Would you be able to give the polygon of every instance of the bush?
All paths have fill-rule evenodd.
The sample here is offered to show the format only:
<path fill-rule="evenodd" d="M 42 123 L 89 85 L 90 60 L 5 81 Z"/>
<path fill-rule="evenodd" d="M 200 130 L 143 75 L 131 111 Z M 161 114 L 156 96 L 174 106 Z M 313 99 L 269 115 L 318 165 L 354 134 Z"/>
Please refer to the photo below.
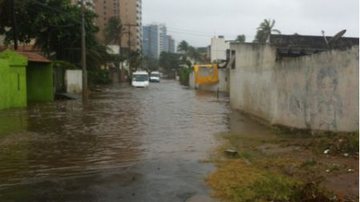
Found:
<path fill-rule="evenodd" d="M 189 86 L 189 79 L 190 73 L 193 71 L 189 68 L 183 68 L 179 70 L 179 80 L 182 85 Z"/>
<path fill-rule="evenodd" d="M 109 71 L 107 70 L 97 69 L 95 70 L 88 70 L 88 77 L 89 85 L 106 84 L 112 83 L 109 77 Z"/>

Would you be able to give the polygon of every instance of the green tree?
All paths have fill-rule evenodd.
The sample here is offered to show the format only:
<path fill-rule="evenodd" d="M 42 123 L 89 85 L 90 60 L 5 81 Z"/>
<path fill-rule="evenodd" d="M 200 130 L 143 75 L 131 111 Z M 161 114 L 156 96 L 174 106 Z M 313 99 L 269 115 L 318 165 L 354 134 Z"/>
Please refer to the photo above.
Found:
<path fill-rule="evenodd" d="M 117 44 L 122 45 L 120 44 L 121 40 L 121 37 L 124 32 L 124 29 L 120 18 L 114 16 L 109 19 L 107 25 L 104 30 L 105 42 L 107 44 L 114 43 L 112 44 Z"/>
<path fill-rule="evenodd" d="M 244 43 L 246 40 L 246 36 L 244 35 L 238 35 L 236 39 L 234 40 L 237 42 Z"/>
<path fill-rule="evenodd" d="M 178 69 L 180 65 L 180 55 L 175 53 L 162 52 L 160 55 L 159 62 L 159 66 L 167 73 L 171 72 Z"/>
<path fill-rule="evenodd" d="M 24 25 L 28 25 L 29 20 L 32 25 L 31 20 L 32 20 L 31 15 L 27 9 L 30 0 L 26 1 L 4 0 L 0 0 L 0 34 L 5 36 L 5 43 L 8 44 L 14 41 L 14 26 L 12 18 L 12 12 L 16 13 L 16 17 L 17 21 L 16 23 L 17 37 L 17 41 L 24 43 L 29 43 L 33 35 L 33 31 L 30 26 L 24 27 Z M 27 22 L 24 22 L 23 19 L 27 19 Z"/>
<path fill-rule="evenodd" d="M 28 43 L 32 38 L 36 41 L 35 45 L 40 48 L 46 55 L 52 59 L 59 60 L 64 60 L 80 66 L 81 40 L 81 9 L 79 6 L 70 4 L 69 0 L 34 0 L 20 1 L 18 0 L 16 7 L 18 38 L 19 42 Z M 86 46 L 87 50 L 87 60 L 88 68 L 96 68 L 105 63 L 107 59 L 108 55 L 106 51 L 106 47 L 100 44 L 96 39 L 95 35 L 99 30 L 94 24 L 96 14 L 92 11 L 86 9 L 85 14 Z M 0 34 L 5 34 L 5 40 L 12 41 L 12 33 L 13 27 L 10 20 L 1 18 L 0 23 Z M 4 0 L 0 7 L 2 12 L 8 8 L 8 0 Z M 10 31 L 6 31 L 5 27 L 11 27 Z M 0 17 L 5 14 L 1 13 Z"/>
<path fill-rule="evenodd" d="M 142 55 L 140 51 L 131 51 L 128 59 L 130 67 L 135 71 L 137 70 L 137 68 L 141 66 L 142 60 L 143 60 Z"/>
<path fill-rule="evenodd" d="M 145 68 L 150 70 L 151 71 L 155 71 L 159 70 L 159 60 L 155 58 L 151 57 L 144 57 L 143 59 L 143 63 Z"/>
<path fill-rule="evenodd" d="M 189 45 L 188 42 L 187 42 L 184 40 L 180 42 L 177 48 L 178 51 L 180 52 L 187 53 L 189 49 Z"/>
<path fill-rule="evenodd" d="M 269 40 L 271 33 L 276 33 L 280 34 L 282 32 L 278 31 L 280 30 L 274 29 L 275 24 L 275 20 L 267 19 L 269 20 L 265 19 L 264 20 L 259 26 L 257 29 L 257 31 L 254 42 L 265 44 Z"/>

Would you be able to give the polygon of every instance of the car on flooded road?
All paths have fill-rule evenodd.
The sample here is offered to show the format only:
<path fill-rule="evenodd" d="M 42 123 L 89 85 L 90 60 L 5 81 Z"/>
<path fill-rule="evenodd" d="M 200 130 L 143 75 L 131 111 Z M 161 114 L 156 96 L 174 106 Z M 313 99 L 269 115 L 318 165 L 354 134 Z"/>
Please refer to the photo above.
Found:
<path fill-rule="evenodd" d="M 135 73 L 134 71 L 132 78 L 132 83 L 131 81 L 132 86 L 142 88 L 148 87 L 149 85 L 149 74 L 145 71 L 136 71 Z"/>
<path fill-rule="evenodd" d="M 152 71 L 150 74 L 150 82 L 160 82 L 160 72 L 156 71 Z"/>

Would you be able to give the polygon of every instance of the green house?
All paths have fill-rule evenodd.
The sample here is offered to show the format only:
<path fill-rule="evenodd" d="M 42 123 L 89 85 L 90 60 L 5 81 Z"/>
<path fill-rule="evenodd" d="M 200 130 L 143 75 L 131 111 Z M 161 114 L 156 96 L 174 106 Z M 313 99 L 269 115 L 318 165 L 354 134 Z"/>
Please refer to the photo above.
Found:
<path fill-rule="evenodd" d="M 26 107 L 28 102 L 46 102 L 54 100 L 53 73 L 52 63 L 44 57 L 34 52 L 17 52 L 9 50 L 6 50 L 0 53 L 0 109 L 19 107 Z"/>
<path fill-rule="evenodd" d="M 53 69 L 51 61 L 40 55 L 36 53 L 32 52 L 18 52 L 27 57 L 28 61 L 29 61 L 26 70 L 27 95 L 27 102 L 48 102 L 54 100 L 54 88 L 53 73 Z"/>
<path fill-rule="evenodd" d="M 10 108 L 17 107 L 23 107 L 27 106 L 27 101 L 26 78 L 26 74 L 27 58 L 24 56 L 13 51 L 6 50 L 6 51 L 0 53 L 0 109 Z"/>

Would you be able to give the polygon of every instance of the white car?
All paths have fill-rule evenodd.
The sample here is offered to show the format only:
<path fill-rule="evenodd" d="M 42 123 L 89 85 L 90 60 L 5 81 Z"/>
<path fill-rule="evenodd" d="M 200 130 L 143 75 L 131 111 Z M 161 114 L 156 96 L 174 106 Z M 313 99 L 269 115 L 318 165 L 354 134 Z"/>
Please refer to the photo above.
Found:
<path fill-rule="evenodd" d="M 150 82 L 160 82 L 160 72 L 156 71 L 152 71 L 150 74 Z"/>
<path fill-rule="evenodd" d="M 132 80 L 132 86 L 137 87 L 148 87 L 149 85 L 149 76 L 147 72 L 145 71 L 137 71 L 133 73 Z"/>

